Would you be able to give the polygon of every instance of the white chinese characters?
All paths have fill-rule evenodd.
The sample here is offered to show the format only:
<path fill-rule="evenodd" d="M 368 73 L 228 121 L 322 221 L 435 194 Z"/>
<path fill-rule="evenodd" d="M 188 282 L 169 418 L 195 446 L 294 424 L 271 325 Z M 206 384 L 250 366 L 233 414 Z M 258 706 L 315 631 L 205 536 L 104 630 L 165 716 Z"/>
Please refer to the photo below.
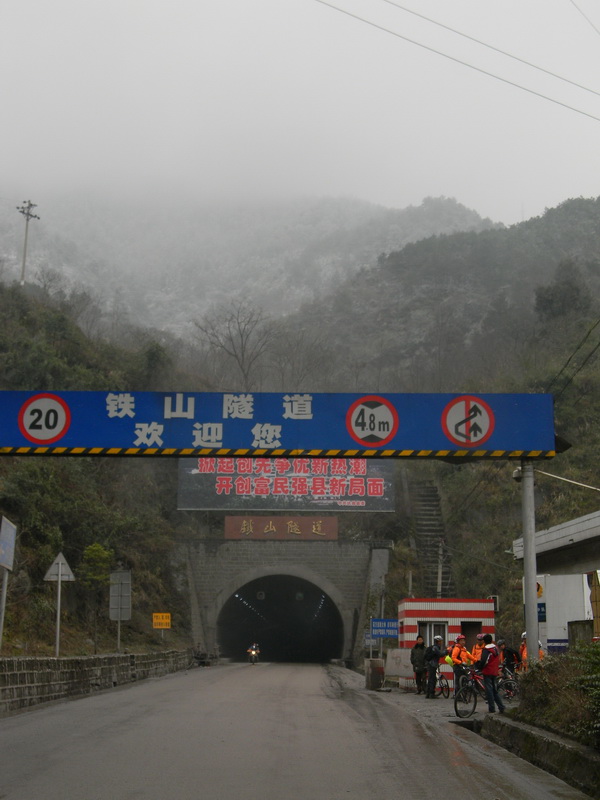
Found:
<path fill-rule="evenodd" d="M 131 446 L 140 448 L 179 449 L 197 448 L 206 449 L 240 448 L 273 450 L 284 447 L 286 428 L 295 421 L 313 420 L 313 397 L 309 394 L 270 395 L 266 413 L 264 402 L 257 412 L 256 396 L 250 393 L 198 394 L 178 392 L 167 394 L 150 393 L 110 392 L 104 396 L 107 419 L 127 425 L 131 432 Z"/>

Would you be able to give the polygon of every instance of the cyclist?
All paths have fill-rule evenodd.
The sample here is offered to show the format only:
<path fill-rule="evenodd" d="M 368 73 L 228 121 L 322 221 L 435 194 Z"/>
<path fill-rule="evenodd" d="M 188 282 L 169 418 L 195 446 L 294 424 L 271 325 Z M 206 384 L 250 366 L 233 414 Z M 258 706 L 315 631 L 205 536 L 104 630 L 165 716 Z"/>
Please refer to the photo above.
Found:
<path fill-rule="evenodd" d="M 458 690 L 461 676 L 468 675 L 468 671 L 467 666 L 475 660 L 466 648 L 466 638 L 463 634 L 459 634 L 456 638 L 450 654 L 453 663 L 454 683 L 454 696 Z"/>
<path fill-rule="evenodd" d="M 489 713 L 494 713 L 496 705 L 500 713 L 504 713 L 504 706 L 497 690 L 497 680 L 500 662 L 500 652 L 497 646 L 493 643 L 493 639 L 491 635 L 487 633 L 483 635 L 484 646 L 481 657 L 474 665 L 476 669 L 482 671 Z"/>
<path fill-rule="evenodd" d="M 523 671 L 527 671 L 528 667 L 528 658 L 527 635 L 526 631 L 524 631 L 521 636 L 521 643 L 519 653 L 520 653 L 521 661 L 520 669 Z M 544 653 L 541 641 L 538 641 L 538 659 L 541 661 L 544 657 Z"/>
<path fill-rule="evenodd" d="M 513 677 L 516 670 L 517 671 L 521 663 L 521 655 L 515 650 L 507 646 L 504 639 L 497 639 L 497 645 L 500 651 L 500 657 L 501 663 L 510 674 Z"/>
<path fill-rule="evenodd" d="M 476 641 L 472 648 L 471 653 L 474 661 L 479 660 L 481 656 L 481 652 L 484 647 L 483 636 L 482 632 L 476 635 Z"/>

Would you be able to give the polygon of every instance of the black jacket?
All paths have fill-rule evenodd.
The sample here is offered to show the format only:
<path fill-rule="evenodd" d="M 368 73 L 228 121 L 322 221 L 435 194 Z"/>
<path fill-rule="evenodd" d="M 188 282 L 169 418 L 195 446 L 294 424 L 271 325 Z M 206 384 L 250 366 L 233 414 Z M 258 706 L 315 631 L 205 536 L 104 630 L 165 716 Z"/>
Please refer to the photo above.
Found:
<path fill-rule="evenodd" d="M 438 645 L 434 643 L 431 649 L 432 657 L 427 663 L 427 668 L 437 668 L 439 661 L 443 656 L 445 652 Z"/>
<path fill-rule="evenodd" d="M 421 644 L 415 644 L 411 650 L 410 658 L 413 669 L 416 672 L 422 672 L 426 670 L 425 655 L 425 643 Z"/>

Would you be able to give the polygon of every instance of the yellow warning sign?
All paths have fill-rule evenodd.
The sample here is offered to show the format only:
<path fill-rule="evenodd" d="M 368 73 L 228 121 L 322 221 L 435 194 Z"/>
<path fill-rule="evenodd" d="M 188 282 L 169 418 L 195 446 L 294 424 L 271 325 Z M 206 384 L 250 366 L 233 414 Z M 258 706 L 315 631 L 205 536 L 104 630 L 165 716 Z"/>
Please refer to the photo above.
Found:
<path fill-rule="evenodd" d="M 153 629 L 171 629 L 171 613 L 153 613 Z"/>

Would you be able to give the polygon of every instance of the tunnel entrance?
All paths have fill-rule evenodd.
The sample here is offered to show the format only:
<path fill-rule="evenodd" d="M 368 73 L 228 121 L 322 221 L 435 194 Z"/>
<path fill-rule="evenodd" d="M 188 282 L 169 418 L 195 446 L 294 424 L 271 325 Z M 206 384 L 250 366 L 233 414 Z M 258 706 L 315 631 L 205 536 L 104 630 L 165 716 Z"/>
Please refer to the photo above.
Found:
<path fill-rule="evenodd" d="M 223 656 L 237 660 L 246 660 L 246 650 L 252 642 L 258 642 L 261 652 L 261 660 L 283 662 L 309 662 L 318 663 L 342 657 L 343 643 L 343 624 L 339 611 L 329 596 L 316 585 L 306 580 L 288 575 L 272 575 L 253 580 L 240 588 L 227 600 L 219 615 L 217 626 L 217 634 L 220 651 Z"/>

